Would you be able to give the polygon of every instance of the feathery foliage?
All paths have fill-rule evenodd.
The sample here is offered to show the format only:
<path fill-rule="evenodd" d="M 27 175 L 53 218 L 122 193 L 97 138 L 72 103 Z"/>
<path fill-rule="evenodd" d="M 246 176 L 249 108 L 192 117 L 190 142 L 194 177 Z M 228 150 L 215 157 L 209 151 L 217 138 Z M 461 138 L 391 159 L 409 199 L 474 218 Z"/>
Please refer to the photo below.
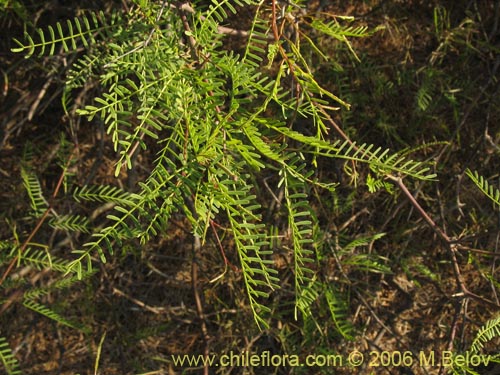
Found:
<path fill-rule="evenodd" d="M 496 363 L 500 363 L 500 356 L 498 353 L 494 354 L 484 353 L 483 350 L 485 344 L 497 338 L 500 338 L 500 317 L 496 317 L 486 322 L 478 331 L 468 350 L 464 355 L 468 358 L 471 356 L 482 359 L 479 361 L 471 361 L 472 363 L 458 360 L 453 362 L 451 369 L 453 373 L 457 375 L 472 374 L 480 374 L 476 368 L 471 367 L 471 364 L 474 365 L 480 364 L 485 365 L 490 365 Z"/>
<path fill-rule="evenodd" d="M 491 185 L 487 180 L 476 171 L 474 172 L 468 169 L 466 173 L 469 177 L 474 183 L 483 193 L 486 196 L 493 201 L 496 206 L 500 206 L 500 190 Z"/>
<path fill-rule="evenodd" d="M 5 337 L 0 337 L 0 359 L 2 363 L 7 375 L 18 375 L 22 373 L 19 367 L 19 363 L 13 354 L 8 342 Z"/>
<path fill-rule="evenodd" d="M 331 119 L 328 113 L 338 105 L 348 108 L 349 104 L 319 84 L 304 54 L 305 46 L 322 60 L 327 57 L 300 26 L 300 4 L 279 8 L 283 16 L 280 27 L 276 22 L 277 13 L 270 17 L 268 3 L 252 0 L 214 0 L 208 7 L 182 6 L 164 2 L 134 2 L 135 6 L 128 14 L 117 13 L 107 16 L 101 12 L 87 14 L 45 30 L 37 29 L 34 38 L 27 34 L 13 51 L 31 56 L 35 53 L 53 55 L 59 46 L 66 53 L 82 49 L 86 52 L 73 63 L 68 75 L 63 99 L 66 111 L 73 107 L 72 92 L 90 80 L 99 85 L 99 93 L 90 104 L 73 109 L 90 121 L 102 121 L 117 154 L 115 176 L 135 168 L 136 155 L 153 146 L 158 151 L 150 175 L 138 184 L 134 193 L 108 186 L 81 186 L 73 189 L 74 200 L 115 204 L 113 212 L 107 215 L 107 224 L 94 232 L 86 219 L 77 215 L 61 215 L 49 222 L 57 228 L 91 234 L 91 238 L 72 253 L 76 256 L 69 263 L 59 264 L 80 277 L 92 272 L 95 254 L 104 262 L 128 241 L 137 240 L 143 245 L 166 229 L 174 213 L 180 213 L 190 220 L 193 233 L 205 243 L 209 226 L 216 221 L 225 221 L 237 252 L 245 287 L 256 322 L 262 327 L 267 326 L 266 315 L 270 310 L 264 301 L 279 285 L 279 276 L 273 266 L 269 239 L 253 181 L 265 175 L 274 177 L 284 192 L 284 209 L 294 262 L 295 318 L 298 311 L 307 317 L 311 306 L 321 293 L 322 285 L 315 277 L 313 242 L 315 221 L 310 209 L 308 190 L 312 187 L 334 191 L 336 182 L 319 180 L 314 168 L 320 158 L 339 159 L 368 165 L 374 178 L 380 181 L 388 174 L 404 175 L 423 180 L 433 179 L 428 166 L 372 144 L 358 144 L 347 141 L 329 141 Z M 242 6 L 255 10 L 242 55 L 221 48 L 225 32 L 220 26 Z M 312 26 L 308 32 L 319 33 L 345 44 L 357 60 L 349 38 L 369 36 L 378 30 L 343 24 L 354 20 L 343 17 L 328 21 L 303 19 Z M 45 206 L 35 178 L 25 171 L 25 185 L 29 188 L 33 209 L 39 213 Z M 328 289 L 325 293 L 329 305 L 336 316 L 346 315 L 337 294 Z M 352 260 L 373 269 L 384 269 L 375 261 L 365 258 Z M 40 263 L 50 261 L 38 252 L 25 252 L 37 256 Z M 337 323 L 346 338 L 350 330 L 342 323 Z M 53 318 L 60 316 L 47 313 L 43 307 L 39 311 Z M 371 184 L 373 192 L 384 185 Z M 38 304 L 28 303 L 28 307 L 37 309 Z M 280 32 L 288 29 L 290 37 Z"/>
<path fill-rule="evenodd" d="M 485 343 L 491 341 L 493 338 L 500 337 L 500 317 L 492 319 L 487 322 L 481 327 L 477 333 L 475 338 L 470 347 L 470 351 L 473 353 L 479 353 L 483 347 Z"/>
<path fill-rule="evenodd" d="M 496 118 L 494 97 L 488 98 L 498 65 L 493 46 L 499 8 L 481 20 L 477 17 L 494 6 L 470 2 L 465 20 L 457 23 L 455 4 L 452 12 L 435 6 L 433 35 L 415 19 L 409 28 L 378 10 L 399 9 L 393 1 L 383 6 L 344 4 L 363 18 L 340 17 L 333 2 L 296 0 L 208 0 L 174 1 L 126 0 L 106 3 L 117 10 L 77 12 L 77 17 L 30 31 L 15 41 L 13 51 L 44 63 L 51 75 L 30 107 L 28 118 L 41 113 L 37 104 L 54 103 L 44 94 L 55 87 L 62 93 L 62 106 L 74 146 L 64 139 L 41 152 L 28 145 L 18 166 L 22 198 L 6 220 L 0 245 L 1 291 L 0 310 L 9 315 L 26 308 L 65 327 L 101 338 L 94 366 L 97 374 L 101 353 L 123 340 L 134 346 L 128 335 L 103 343 L 106 335 L 80 323 L 80 310 L 89 310 L 99 319 L 84 319 L 94 327 L 102 326 L 101 310 L 72 299 L 71 289 L 102 269 L 101 281 L 110 278 L 141 292 L 154 276 L 168 280 L 162 293 L 126 294 L 113 287 L 113 293 L 136 305 L 164 320 L 163 293 L 171 294 L 170 276 L 155 261 L 163 258 L 191 264 L 191 281 L 199 319 L 185 319 L 203 330 L 206 353 L 220 347 L 207 338 L 214 329 L 226 330 L 232 346 L 243 345 L 246 351 L 264 349 L 271 340 L 273 352 L 330 354 L 359 348 L 358 334 L 366 334 L 389 316 L 387 326 L 416 330 L 412 317 L 433 314 L 434 306 L 416 311 L 423 294 L 448 317 L 452 309 L 441 308 L 459 298 L 467 302 L 448 334 L 453 336 L 462 321 L 467 324 L 485 316 L 471 311 L 481 300 L 461 286 L 460 273 L 472 292 L 479 279 L 497 289 L 493 253 L 478 249 L 493 240 L 492 230 L 478 232 L 485 219 L 474 216 L 485 208 L 465 214 L 471 205 L 449 204 L 451 174 L 462 168 L 452 156 L 458 150 L 477 155 L 483 146 L 464 148 L 463 140 L 482 132 L 469 121 L 488 106 L 484 140 L 497 150 L 498 134 L 488 135 L 488 124 Z M 451 289 L 421 290 L 430 280 L 437 286 L 450 281 L 450 272 L 441 272 L 437 265 L 446 264 L 446 253 L 420 246 L 433 239 L 410 240 L 435 219 L 457 254 L 449 254 L 462 292 L 448 299 L 434 297 Z M 468 353 L 487 352 L 499 334 L 496 320 L 482 327 Z M 107 335 L 137 311 L 119 303 L 106 311 Z M 498 206 L 500 194 L 490 180 L 468 171 L 473 183 Z M 7 371 L 18 372 L 12 353 L 23 356 L 0 339 L 0 355 Z M 171 319 L 131 335 L 162 335 Z M 496 161 L 496 153 L 470 158 L 469 166 Z M 410 199 L 414 215 L 409 215 L 407 203 L 396 206 L 398 188 Z M 434 170 L 442 175 L 435 200 L 427 182 L 435 178 Z M 16 68 L 2 71 L 5 96 Z M 99 283 L 96 301 L 108 300 L 111 290 Z M 6 124 L 4 140 L 27 129 Z M 463 228 L 455 244 L 453 218 L 456 212 Z M 471 278 L 463 254 L 484 278 Z M 88 294 L 97 283 L 94 279 L 77 296 Z M 458 373 L 481 373 L 479 369 L 453 368 Z M 0 2 L 0 12 L 5 5 L 8 13 L 17 1 Z M 134 371 L 149 372 L 149 358 Z M 372 44 L 357 40 L 379 33 Z M 438 166 L 418 159 L 421 155 L 440 162 Z M 257 328 L 234 323 L 247 322 L 251 315 Z M 476 67 L 487 72 L 464 77 Z M 369 26 L 384 21 L 387 31 Z M 182 247 L 171 237 L 181 233 Z M 182 263 L 182 283 L 189 283 Z M 34 137 L 44 129 L 35 123 Z M 427 220 L 412 223 L 418 214 Z M 430 10 L 414 3 L 416 11 Z M 189 231 L 194 243 L 184 241 Z M 217 324 L 235 311 L 224 325 Z M 101 358 L 104 366 L 114 359 Z M 404 147 L 393 152 L 385 147 Z M 236 300 L 243 294 L 247 303 Z"/>
<path fill-rule="evenodd" d="M 27 59 L 37 51 L 40 56 L 45 54 L 52 55 L 56 54 L 56 47 L 62 47 L 64 52 L 75 51 L 79 46 L 81 42 L 82 47 L 87 47 L 96 41 L 95 36 L 96 34 L 102 37 L 106 33 L 111 33 L 112 23 L 103 23 L 107 20 L 113 21 L 113 17 L 106 17 L 103 12 L 99 12 L 74 18 L 73 20 L 66 20 L 66 26 L 57 21 L 55 29 L 50 24 L 46 30 L 39 28 L 36 29 L 36 39 L 33 38 L 29 32 L 24 32 L 25 44 L 14 38 L 14 40 L 19 47 L 12 48 L 13 52 L 24 53 Z"/>

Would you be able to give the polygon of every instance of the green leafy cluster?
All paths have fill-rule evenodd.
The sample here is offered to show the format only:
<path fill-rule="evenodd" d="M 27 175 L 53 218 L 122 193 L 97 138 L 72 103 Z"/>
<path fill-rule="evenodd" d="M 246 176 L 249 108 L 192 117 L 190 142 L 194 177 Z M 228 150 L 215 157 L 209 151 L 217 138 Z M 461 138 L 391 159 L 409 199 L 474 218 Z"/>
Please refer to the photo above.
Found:
<path fill-rule="evenodd" d="M 137 184 L 134 194 L 108 185 L 75 187 L 72 195 L 77 202 L 111 203 L 114 207 L 104 226 L 94 230 L 84 217 L 76 215 L 54 216 L 50 223 L 64 230 L 91 233 L 90 239 L 73 252 L 74 258 L 69 262 L 52 259 L 49 252 L 27 251 L 19 255 L 21 261 L 37 264 L 55 264 L 67 274 L 81 278 L 93 273 L 93 260 L 96 255 L 104 262 L 128 241 L 138 240 L 142 245 L 166 230 L 174 213 L 182 214 L 190 221 L 193 233 L 205 243 L 211 222 L 224 221 L 233 239 L 251 308 L 257 325 L 265 327 L 270 309 L 265 301 L 280 285 L 279 275 L 273 267 L 272 252 L 257 193 L 257 180 L 263 176 L 275 178 L 278 189 L 283 189 L 283 203 L 293 260 L 295 315 L 310 316 L 310 307 L 320 295 L 324 295 L 339 329 L 346 338 L 353 332 L 346 324 L 347 309 L 336 290 L 317 280 L 315 268 L 316 260 L 313 244 L 315 221 L 309 202 L 310 187 L 335 190 L 335 181 L 321 181 L 314 168 L 319 158 L 336 159 L 369 166 L 373 191 L 386 186 L 373 181 L 382 181 L 386 175 L 408 176 L 424 180 L 434 178 L 425 164 L 370 144 L 357 144 L 347 140 L 331 141 L 329 135 L 332 123 L 329 113 L 337 105 L 350 106 L 318 83 L 303 52 L 306 47 L 321 59 L 327 58 L 310 35 L 295 30 L 297 37 L 276 39 L 266 3 L 253 0 L 213 0 L 210 6 L 188 8 L 166 2 L 135 1 L 133 10 L 127 14 L 116 13 L 109 17 L 101 12 L 90 13 L 28 36 L 12 50 L 30 56 L 35 53 L 54 55 L 59 47 L 63 52 L 86 51 L 73 64 L 67 76 L 63 105 L 67 108 L 76 105 L 71 96 L 91 81 L 100 89 L 91 104 L 75 108 L 77 113 L 91 121 L 102 121 L 117 154 L 115 175 L 119 176 L 134 168 L 137 154 L 153 149 L 158 151 L 149 175 Z M 255 10 L 241 54 L 223 49 L 224 31 L 219 27 L 242 6 Z M 343 26 L 340 21 L 326 22 L 312 21 L 310 32 L 332 37 L 349 46 L 349 38 L 367 36 L 375 31 L 363 27 Z M 49 208 L 35 175 L 23 169 L 23 180 L 35 214 L 39 215 Z M 24 305 L 69 326 L 62 317 L 29 299 Z M 282 10 L 292 16 L 298 7 L 291 6 Z M 289 20 L 292 29 L 298 26 Z"/>
<path fill-rule="evenodd" d="M 8 342 L 5 337 L 0 337 L 0 359 L 4 368 L 6 371 L 7 375 L 18 375 L 22 373 L 19 367 L 19 363 L 13 354 Z"/>
<path fill-rule="evenodd" d="M 467 352 L 460 355 L 469 357 L 476 356 L 481 359 L 480 364 L 485 365 L 491 365 L 500 363 L 500 356 L 498 353 L 492 354 L 484 351 L 484 346 L 489 342 L 500 337 L 500 317 L 496 317 L 486 322 L 477 332 Z M 458 375 L 466 375 L 464 374 L 478 375 L 481 373 L 479 369 L 471 367 L 469 363 L 464 363 L 464 361 L 456 360 L 458 361 L 453 361 L 453 365 L 451 368 L 452 373 Z"/>
<path fill-rule="evenodd" d="M 490 199 L 496 206 L 500 207 L 500 190 L 496 188 L 492 185 L 482 176 L 476 171 L 474 172 L 468 169 L 466 173 L 468 176 L 481 191 L 484 195 Z"/>

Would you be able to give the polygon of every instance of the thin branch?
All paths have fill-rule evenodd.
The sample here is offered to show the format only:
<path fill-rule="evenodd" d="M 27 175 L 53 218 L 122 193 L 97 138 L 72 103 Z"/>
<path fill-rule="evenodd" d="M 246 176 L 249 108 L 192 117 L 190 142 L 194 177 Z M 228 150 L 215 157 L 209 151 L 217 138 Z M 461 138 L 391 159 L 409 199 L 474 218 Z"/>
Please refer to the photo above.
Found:
<path fill-rule="evenodd" d="M 500 305 L 494 302 L 477 295 L 467 289 L 461 273 L 457 257 L 458 246 L 432 219 L 416 200 L 410 192 L 400 177 L 395 177 L 391 175 L 386 176 L 395 183 L 400 189 L 420 215 L 443 242 L 447 249 L 452 261 L 455 277 L 459 291 L 452 296 L 455 297 L 468 297 L 488 305 L 496 309 L 500 309 Z"/>
<path fill-rule="evenodd" d="M 444 243 L 451 257 L 454 273 L 459 291 L 459 292 L 453 295 L 455 297 L 468 297 L 483 303 L 498 310 L 500 309 L 500 305 L 492 301 L 477 295 L 467 289 L 461 273 L 457 257 L 457 252 L 459 248 L 458 244 L 447 235 L 432 219 L 413 196 L 404 183 L 401 177 L 397 177 L 387 174 L 386 177 L 395 183 L 407 198 L 420 215 Z M 350 139 L 342 130 L 321 105 L 318 106 L 321 112 L 339 135 L 352 146 L 354 150 L 358 149 L 354 143 Z"/>
<path fill-rule="evenodd" d="M 192 279 L 192 286 L 195 299 L 198 316 L 200 320 L 204 343 L 205 343 L 204 352 L 205 359 L 206 357 L 207 359 L 210 353 L 209 341 L 210 337 L 208 333 L 203 307 L 198 288 L 198 265 L 196 257 L 201 251 L 201 242 L 200 237 L 196 234 L 194 234 L 193 251 L 192 267 L 191 271 Z M 208 364 L 205 364 L 204 369 L 204 375 L 209 375 L 209 369 Z"/>
<path fill-rule="evenodd" d="M 143 302 L 131 296 L 116 288 L 113 288 L 113 293 L 123 297 L 127 299 L 142 308 L 146 310 L 155 314 L 160 314 L 164 312 L 165 308 L 163 307 L 156 307 L 150 306 Z"/>
<path fill-rule="evenodd" d="M 49 205 L 46 210 L 40 218 L 37 223 L 35 227 L 21 246 L 19 250 L 17 255 L 12 259 L 2 277 L 0 280 L 0 287 L 8 276 L 21 255 L 25 252 L 26 248 L 43 224 L 52 210 L 52 203 L 49 201 Z M 52 200 L 56 198 L 57 196 L 69 166 L 74 155 L 78 147 L 75 147 L 69 157 L 65 167 L 61 173 L 56 186 L 52 195 Z"/>

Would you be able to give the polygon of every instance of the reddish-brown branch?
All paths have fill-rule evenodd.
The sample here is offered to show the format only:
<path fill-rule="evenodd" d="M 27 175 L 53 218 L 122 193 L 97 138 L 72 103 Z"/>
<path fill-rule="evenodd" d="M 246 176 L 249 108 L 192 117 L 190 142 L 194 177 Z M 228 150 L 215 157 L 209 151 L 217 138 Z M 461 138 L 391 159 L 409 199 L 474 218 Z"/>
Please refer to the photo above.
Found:
<path fill-rule="evenodd" d="M 238 272 L 238 268 L 229 261 L 226 255 L 220 239 L 216 230 L 215 226 L 220 226 L 212 220 L 210 220 L 210 224 L 215 237 L 220 251 L 226 266 L 230 266 L 233 270 L 234 272 Z"/>
<path fill-rule="evenodd" d="M 468 297 L 488 305 L 496 309 L 500 309 L 500 305 L 494 302 L 477 295 L 467 289 L 461 273 L 457 256 L 457 245 L 432 219 L 413 196 L 408 189 L 400 177 L 395 177 L 391 175 L 386 176 L 395 183 L 400 189 L 420 215 L 428 224 L 434 232 L 435 232 L 445 245 L 451 258 L 455 277 L 459 291 L 453 296 L 458 297 Z"/>
<path fill-rule="evenodd" d="M 22 255 L 31 241 L 43 224 L 47 218 L 49 214 L 52 209 L 52 204 L 50 201 L 48 207 L 38 221 L 35 227 L 21 246 L 19 250 L 17 255 L 12 259 L 2 277 L 0 280 L 0 284 L 1 286 L 12 270 L 15 264 L 18 260 L 20 255 Z M 62 184 L 64 177 L 74 155 L 77 150 L 77 146 L 75 146 L 59 178 L 56 186 L 53 192 L 52 196 L 52 200 L 56 198 Z"/>
<path fill-rule="evenodd" d="M 274 38 L 277 46 L 280 52 L 280 54 L 286 62 L 293 80 L 296 84 L 297 88 L 297 105 L 298 103 L 300 85 L 298 81 L 296 76 L 294 67 L 290 60 L 289 60 L 288 56 L 286 52 L 281 45 L 280 41 L 281 35 L 278 30 L 277 19 L 277 13 L 276 0 L 272 0 L 272 25 L 271 25 Z"/>
<path fill-rule="evenodd" d="M 477 295 L 467 289 L 461 273 L 457 256 L 457 252 L 460 248 L 458 244 L 449 237 L 432 219 L 413 196 L 406 186 L 401 178 L 390 175 L 386 175 L 387 178 L 394 182 L 407 198 L 420 215 L 444 243 L 450 255 L 453 266 L 453 269 L 459 292 L 454 295 L 456 297 L 462 296 L 474 299 L 496 309 L 500 309 L 500 305 L 494 302 Z M 342 130 L 328 114 L 320 104 L 319 106 L 320 112 L 323 114 L 338 134 L 342 138 L 352 146 L 354 150 L 358 149 L 354 143 Z"/>

